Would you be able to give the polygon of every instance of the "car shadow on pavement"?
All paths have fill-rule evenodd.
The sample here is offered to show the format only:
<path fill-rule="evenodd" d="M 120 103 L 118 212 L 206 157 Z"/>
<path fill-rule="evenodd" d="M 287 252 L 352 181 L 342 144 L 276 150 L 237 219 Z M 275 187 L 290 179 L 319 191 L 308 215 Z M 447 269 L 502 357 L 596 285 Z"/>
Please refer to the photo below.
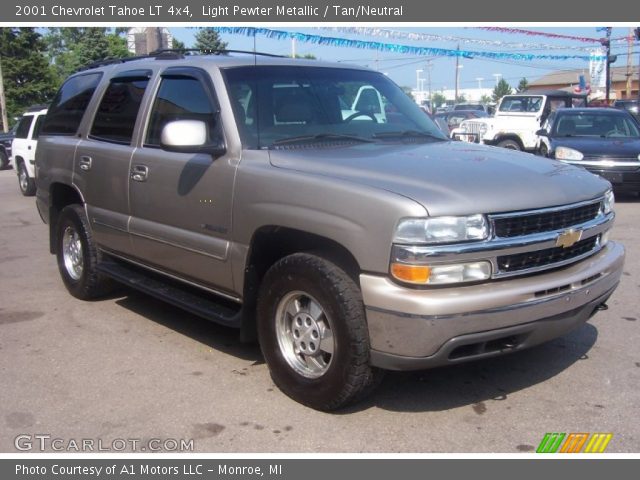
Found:
<path fill-rule="evenodd" d="M 259 364 L 264 362 L 259 346 L 255 344 L 242 343 L 239 339 L 239 330 L 223 326 L 199 317 L 148 295 L 124 287 L 120 292 L 123 297 L 119 299 L 115 303 L 149 320 L 162 325 L 178 333 L 186 336 L 213 349 Z"/>
<path fill-rule="evenodd" d="M 536 347 L 509 355 L 430 370 L 411 372 L 388 372 L 383 382 L 371 397 L 338 413 L 349 413 L 375 407 L 390 411 L 407 412 L 442 411 L 454 408 L 471 405 L 480 410 L 486 409 L 484 401 L 504 401 L 513 393 L 545 381 L 557 375 L 579 361 L 589 361 L 588 353 L 596 341 L 598 334 L 596 327 L 587 323 L 567 335 Z"/>

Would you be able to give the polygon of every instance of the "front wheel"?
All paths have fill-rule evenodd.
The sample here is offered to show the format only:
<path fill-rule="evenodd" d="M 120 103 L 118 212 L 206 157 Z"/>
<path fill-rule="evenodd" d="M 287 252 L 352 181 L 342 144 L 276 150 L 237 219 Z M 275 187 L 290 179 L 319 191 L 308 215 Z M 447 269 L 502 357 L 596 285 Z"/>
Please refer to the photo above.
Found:
<path fill-rule="evenodd" d="M 62 210 L 59 216 L 56 232 L 56 254 L 59 271 L 66 288 L 74 297 L 84 300 L 96 298 L 108 292 L 111 287 L 111 282 L 97 272 L 98 252 L 93 240 L 87 217 L 83 207 L 79 205 L 69 205 Z"/>
<path fill-rule="evenodd" d="M 518 151 L 522 150 L 519 143 L 517 141 L 509 139 L 507 139 L 498 143 L 497 146 L 498 147 L 514 150 L 518 150 Z"/>
<path fill-rule="evenodd" d="M 18 177 L 19 187 L 21 192 L 23 196 L 33 196 L 36 191 L 36 187 L 34 179 L 30 177 L 24 164 L 21 161 L 18 165 Z"/>
<path fill-rule="evenodd" d="M 283 392 L 296 401 L 319 410 L 331 411 L 359 399 L 370 391 L 380 377 L 379 373 L 369 365 L 369 340 L 363 303 L 358 286 L 341 268 L 329 261 L 313 254 L 299 253 L 285 257 L 272 266 L 264 277 L 257 305 L 259 342 L 274 382 Z"/>
<path fill-rule="evenodd" d="M 9 160 L 6 151 L 2 150 L 0 150 L 0 170 L 3 170 L 9 167 Z"/>

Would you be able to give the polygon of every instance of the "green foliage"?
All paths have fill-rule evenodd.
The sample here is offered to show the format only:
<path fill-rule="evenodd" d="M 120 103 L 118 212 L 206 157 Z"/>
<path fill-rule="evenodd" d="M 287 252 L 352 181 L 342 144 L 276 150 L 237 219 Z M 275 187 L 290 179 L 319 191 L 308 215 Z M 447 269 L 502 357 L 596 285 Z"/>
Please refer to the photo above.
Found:
<path fill-rule="evenodd" d="M 493 101 L 491 96 L 487 95 L 482 95 L 480 99 L 480 103 L 484 105 L 486 105 L 490 103 Z"/>
<path fill-rule="evenodd" d="M 434 92 L 432 96 L 432 103 L 434 108 L 436 108 L 440 107 L 445 104 L 446 104 L 446 97 L 442 94 L 438 92 Z"/>
<path fill-rule="evenodd" d="M 308 53 L 303 55 L 299 54 L 297 54 L 296 53 L 295 58 L 306 59 L 311 59 L 315 60 L 316 58 L 316 56 L 312 54 Z"/>
<path fill-rule="evenodd" d="M 523 92 L 528 89 L 529 85 L 529 84 L 528 80 L 524 77 L 519 81 L 519 83 L 516 90 L 519 93 Z"/>
<path fill-rule="evenodd" d="M 195 39 L 196 41 L 194 47 L 198 49 L 205 50 L 223 50 L 227 48 L 228 43 L 221 40 L 217 31 L 210 29 L 204 28 L 195 33 Z"/>
<path fill-rule="evenodd" d="M 455 103 L 465 103 L 467 102 L 466 98 L 464 94 L 459 94 L 457 98 Z"/>
<path fill-rule="evenodd" d="M 492 98 L 494 102 L 498 102 L 503 96 L 512 94 L 513 92 L 512 88 L 506 80 L 500 78 L 500 80 L 494 89 L 492 94 Z"/>
<path fill-rule="evenodd" d="M 186 47 L 185 43 L 179 40 L 174 37 L 173 39 L 171 48 L 178 50 L 182 50 L 186 49 Z"/>
<path fill-rule="evenodd" d="M 33 105 L 47 103 L 55 93 L 57 86 L 53 72 L 44 53 L 46 46 L 40 34 L 36 32 L 34 28 L 0 28 L 0 58 L 3 76 L 8 118 L 11 124 L 12 118 L 18 116 L 27 108 Z"/>
<path fill-rule="evenodd" d="M 125 35 L 127 29 L 119 28 L 115 30 L 99 27 L 84 27 L 80 28 L 70 27 L 58 27 L 56 28 L 49 28 L 45 40 L 49 57 L 57 72 L 60 81 L 79 68 L 103 59 L 127 57 L 131 55 L 127 48 Z"/>

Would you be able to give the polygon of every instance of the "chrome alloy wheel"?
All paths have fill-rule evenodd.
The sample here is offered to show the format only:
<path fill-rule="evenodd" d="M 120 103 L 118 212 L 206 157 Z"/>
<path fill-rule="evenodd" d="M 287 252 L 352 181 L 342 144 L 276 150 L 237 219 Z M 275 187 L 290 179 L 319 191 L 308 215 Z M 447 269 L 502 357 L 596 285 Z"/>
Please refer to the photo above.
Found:
<path fill-rule="evenodd" d="M 28 184 L 29 179 L 28 174 L 25 167 L 21 165 L 19 171 L 19 181 L 20 187 L 22 191 L 26 191 L 28 189 L 29 183 Z"/>
<path fill-rule="evenodd" d="M 298 373 L 304 377 L 312 379 L 322 377 L 327 371 L 333 358 L 335 345 L 334 338 L 329 319 L 319 302 L 309 295 L 301 291 L 293 291 L 284 296 L 279 303 L 276 310 L 276 334 L 279 347 L 282 354 L 287 363 Z"/>
<path fill-rule="evenodd" d="M 67 226 L 64 231 L 62 241 L 63 258 L 66 271 L 73 280 L 78 281 L 82 277 L 83 269 L 83 255 L 81 239 L 77 231 L 71 226 Z"/>

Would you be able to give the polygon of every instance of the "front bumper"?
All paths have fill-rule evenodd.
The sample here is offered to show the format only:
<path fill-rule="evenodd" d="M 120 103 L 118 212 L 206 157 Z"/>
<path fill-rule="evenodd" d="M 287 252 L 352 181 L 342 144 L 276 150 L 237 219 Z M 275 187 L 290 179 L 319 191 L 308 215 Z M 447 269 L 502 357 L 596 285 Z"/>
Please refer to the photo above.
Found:
<path fill-rule="evenodd" d="M 370 360 L 374 366 L 396 370 L 420 369 L 487 357 L 519 350 L 560 336 L 587 320 L 615 289 L 621 277 L 625 254 L 623 246 L 610 241 L 599 253 L 568 267 L 542 274 L 485 283 L 476 285 L 418 290 L 400 286 L 386 277 L 362 274 L 360 280 L 365 305 L 372 351 Z"/>

